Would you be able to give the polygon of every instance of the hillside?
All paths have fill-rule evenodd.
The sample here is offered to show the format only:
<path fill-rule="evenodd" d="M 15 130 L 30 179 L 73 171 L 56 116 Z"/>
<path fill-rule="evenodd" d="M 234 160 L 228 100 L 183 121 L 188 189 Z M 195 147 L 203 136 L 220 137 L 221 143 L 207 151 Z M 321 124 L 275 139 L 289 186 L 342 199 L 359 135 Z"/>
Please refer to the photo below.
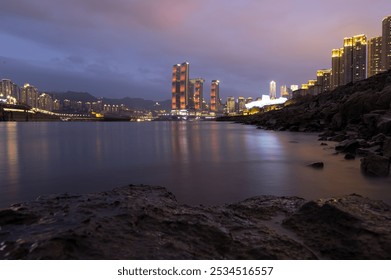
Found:
<path fill-rule="evenodd" d="M 160 103 L 160 108 L 164 110 L 169 110 L 171 107 L 171 100 L 157 101 L 147 100 L 140 98 L 133 98 L 127 97 L 118 99 L 110 98 L 105 98 L 104 96 L 103 101 L 105 104 L 118 105 L 123 104 L 131 109 L 146 110 L 151 110 L 156 109 L 156 102 Z M 66 92 L 49 92 L 53 97 L 62 101 L 66 99 L 73 101 L 94 102 L 98 101 L 98 98 L 86 92 L 78 92 L 68 91 Z"/>

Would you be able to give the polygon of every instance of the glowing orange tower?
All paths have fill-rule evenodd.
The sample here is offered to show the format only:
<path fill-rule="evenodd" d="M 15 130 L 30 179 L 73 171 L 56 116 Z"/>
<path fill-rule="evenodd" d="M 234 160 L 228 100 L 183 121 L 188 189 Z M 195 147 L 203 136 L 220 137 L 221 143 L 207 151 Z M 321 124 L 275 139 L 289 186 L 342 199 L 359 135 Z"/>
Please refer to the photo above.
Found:
<path fill-rule="evenodd" d="M 220 105 L 219 88 L 219 83 L 221 83 L 217 80 L 212 80 L 211 89 L 210 106 L 210 110 L 214 112 L 217 112 L 219 109 Z"/>
<path fill-rule="evenodd" d="M 188 105 L 188 100 L 189 78 L 189 62 L 185 62 L 181 64 L 177 64 L 173 66 L 172 75 L 172 110 L 182 110 L 187 109 Z"/>

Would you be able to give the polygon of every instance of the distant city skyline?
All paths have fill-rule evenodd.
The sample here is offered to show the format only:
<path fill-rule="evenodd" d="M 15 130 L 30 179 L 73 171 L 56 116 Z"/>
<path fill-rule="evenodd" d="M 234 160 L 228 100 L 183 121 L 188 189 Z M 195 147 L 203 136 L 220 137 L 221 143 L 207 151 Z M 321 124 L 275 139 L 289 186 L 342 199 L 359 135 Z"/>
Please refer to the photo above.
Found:
<path fill-rule="evenodd" d="M 368 39 L 382 35 L 381 20 L 391 14 L 388 1 L 329 1 L 325 2 L 303 1 L 261 1 L 249 0 L 230 2 L 219 0 L 211 2 L 205 0 L 177 2 L 173 0 L 151 1 L 114 2 L 106 0 L 60 1 L 39 0 L 35 1 L 20 0 L 3 2 L 0 14 L 0 77 L 10 79 L 20 85 L 31 83 L 43 91 L 85 91 L 97 96 L 118 98 L 128 96 L 156 100 L 170 99 L 170 70 L 174 62 L 188 61 L 192 63 L 192 77 L 202 76 L 207 82 L 217 78 L 221 81 L 220 96 L 224 101 L 229 96 L 258 97 L 269 92 L 269 82 L 275 80 L 279 86 L 305 83 L 316 75 L 317 70 L 331 67 L 330 51 L 341 45 L 341 39 L 364 33 Z M 204 93 L 210 93 L 211 83 L 205 83 Z M 222 16 L 213 17 L 217 13 Z"/>

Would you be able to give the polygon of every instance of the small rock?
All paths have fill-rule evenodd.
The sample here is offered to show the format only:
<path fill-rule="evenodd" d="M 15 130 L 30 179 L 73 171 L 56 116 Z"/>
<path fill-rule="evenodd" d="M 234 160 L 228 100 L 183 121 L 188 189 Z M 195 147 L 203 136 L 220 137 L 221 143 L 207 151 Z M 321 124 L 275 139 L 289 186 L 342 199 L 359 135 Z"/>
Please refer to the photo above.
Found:
<path fill-rule="evenodd" d="M 307 165 L 310 167 L 312 167 L 318 169 L 323 169 L 324 167 L 324 163 L 322 162 L 314 162 L 314 163 Z"/>
<path fill-rule="evenodd" d="M 356 156 L 355 155 L 351 153 L 347 153 L 344 158 L 347 160 L 354 160 Z"/>
<path fill-rule="evenodd" d="M 382 156 L 375 155 L 371 155 L 361 159 L 361 170 L 366 174 L 372 176 L 387 176 L 389 175 L 390 167 L 390 159 Z"/>
<path fill-rule="evenodd" d="M 328 144 L 323 142 L 319 145 L 324 146 L 328 146 Z"/>

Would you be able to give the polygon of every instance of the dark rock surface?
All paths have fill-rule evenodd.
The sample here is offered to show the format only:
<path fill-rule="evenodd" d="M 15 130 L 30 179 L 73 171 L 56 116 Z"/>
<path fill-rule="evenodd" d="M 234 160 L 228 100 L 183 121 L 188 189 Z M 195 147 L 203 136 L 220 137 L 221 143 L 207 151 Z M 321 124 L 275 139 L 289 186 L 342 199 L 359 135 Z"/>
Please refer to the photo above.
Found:
<path fill-rule="evenodd" d="M 324 167 L 324 163 L 322 162 L 315 162 L 310 164 L 307 166 L 317 169 L 323 169 Z"/>
<path fill-rule="evenodd" d="M 372 176 L 388 176 L 388 175 L 390 171 L 390 162 L 389 158 L 377 155 L 371 155 L 361 159 L 361 170 L 366 174 Z"/>
<path fill-rule="evenodd" d="M 320 259 L 391 259 L 391 218 L 390 207 L 383 202 L 370 200 L 356 195 L 351 195 L 329 200 L 309 201 L 295 197 L 258 196 L 235 204 L 211 207 L 182 205 L 178 203 L 173 195 L 161 187 L 139 186 L 128 186 L 101 193 L 81 195 L 54 195 L 40 198 L 35 201 L 14 205 L 10 208 L 0 211 L 0 259 L 7 259 Z"/>

